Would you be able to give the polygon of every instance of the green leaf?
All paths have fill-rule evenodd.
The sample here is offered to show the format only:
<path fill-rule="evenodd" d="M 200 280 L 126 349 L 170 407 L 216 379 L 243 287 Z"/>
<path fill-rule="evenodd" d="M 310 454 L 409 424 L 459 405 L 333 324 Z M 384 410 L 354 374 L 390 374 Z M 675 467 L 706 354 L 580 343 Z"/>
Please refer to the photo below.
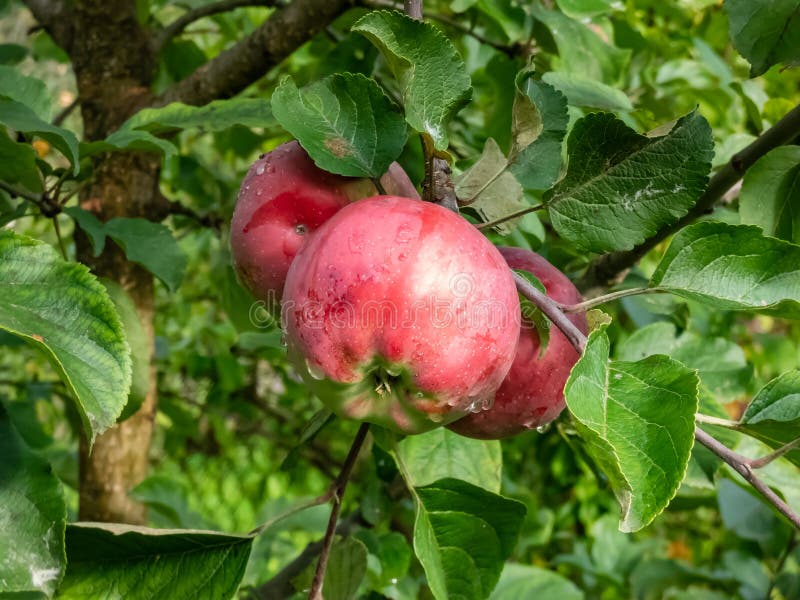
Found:
<path fill-rule="evenodd" d="M 92 244 L 94 257 L 98 257 L 102 252 L 104 248 L 106 239 L 105 225 L 91 212 L 76 206 L 64 208 L 63 211 L 75 220 L 78 225 L 90 239 Z"/>
<path fill-rule="evenodd" d="M 398 444 L 398 456 L 402 463 L 410 485 L 423 487 L 440 479 L 452 478 L 462 480 L 495 493 L 499 493 L 501 485 L 502 455 L 499 441 L 485 441 L 463 437 L 445 428 L 438 428 L 423 434 L 408 436 Z"/>
<path fill-rule="evenodd" d="M 569 166 L 566 175 L 545 197 L 554 227 L 561 236 L 573 242 L 581 249 L 598 252 L 631 249 L 667 225 L 675 222 L 691 208 L 706 186 L 713 149 L 713 142 L 708 122 L 695 111 L 679 120 L 667 135 L 651 138 L 638 134 L 609 113 L 590 114 L 576 123 L 568 139 Z"/>
<path fill-rule="evenodd" d="M 237 536 L 208 531 L 188 530 L 162 530 L 119 524 L 75 523 L 68 526 L 66 531 L 67 571 L 59 590 L 59 598 L 74 599 L 117 597 L 180 600 L 194 600 L 199 597 L 213 598 L 222 600 L 233 597 L 244 574 L 253 541 L 252 536 Z"/>
<path fill-rule="evenodd" d="M 489 600 L 514 600 L 540 598 L 557 598 L 561 600 L 583 600 L 584 596 L 583 592 L 570 581 L 555 572 L 532 566 L 507 562 L 498 583 Z"/>
<path fill-rule="evenodd" d="M 760 75 L 767 71 L 771 66 L 781 62 L 792 63 L 800 60 L 800 0 L 725 0 L 724 7 L 730 21 L 730 35 L 735 47 L 751 64 L 751 78 Z"/>
<path fill-rule="evenodd" d="M 144 151 L 162 154 L 167 158 L 177 155 L 177 147 L 169 141 L 155 136 L 146 131 L 121 129 L 116 131 L 103 140 L 79 144 L 81 157 L 86 157 L 105 152 L 124 150 L 131 151 Z"/>
<path fill-rule="evenodd" d="M 352 537 L 349 537 L 338 541 L 332 546 L 323 584 L 324 596 L 325 600 L 350 600 L 357 597 L 359 587 L 365 576 L 367 567 L 367 549 L 362 542 Z"/>
<path fill-rule="evenodd" d="M 524 9 L 514 0 L 477 0 L 477 8 L 498 25 L 505 35 L 508 41 L 514 42 L 522 39 L 526 35 L 525 24 L 526 15 Z"/>
<path fill-rule="evenodd" d="M 0 504 L 0 558 L 0 597 L 6 594 L 38 592 L 50 597 L 63 574 L 66 559 L 64 549 L 64 533 L 66 521 L 66 508 L 61 483 L 53 473 L 49 463 L 28 448 L 13 427 L 2 404 L 0 404 Z"/>
<path fill-rule="evenodd" d="M 368 38 L 382 53 L 400 85 L 407 122 L 417 131 L 430 137 L 436 149 L 445 151 L 448 146 L 446 126 L 454 114 L 468 102 L 471 96 L 470 78 L 462 59 L 453 45 L 439 30 L 429 24 L 416 21 L 396 11 L 372 11 L 356 22 L 352 29 Z"/>
<path fill-rule="evenodd" d="M 598 109 L 616 112 L 633 110 L 633 106 L 629 98 L 624 92 L 595 80 L 588 79 L 578 75 L 553 71 L 543 74 L 542 79 L 566 96 L 569 105 L 573 106 Z"/>
<path fill-rule="evenodd" d="M 8 44 L 0 44 L 0 65 L 15 65 L 22 61 L 28 54 L 28 49 L 24 46 L 17 44 L 10 43 Z"/>
<path fill-rule="evenodd" d="M 739 430 L 763 442 L 776 449 L 792 442 L 800 437 L 800 371 L 794 370 L 784 373 L 771 381 L 759 391 L 750 403 L 740 421 Z M 800 468 L 800 446 L 784 456 Z"/>
<path fill-rule="evenodd" d="M 159 108 L 148 108 L 141 110 L 123 124 L 122 129 L 144 129 L 154 134 L 172 131 L 198 128 L 207 131 L 221 131 L 237 125 L 252 128 L 260 128 L 274 126 L 276 122 L 271 112 L 269 102 L 260 98 L 236 98 L 217 100 L 198 107 L 176 102 Z"/>
<path fill-rule="evenodd" d="M 761 227 L 765 235 L 777 237 L 795 243 L 800 243 L 800 147 L 791 145 L 776 148 L 761 158 L 745 173 L 739 198 L 741 220 L 743 224 L 752 224 Z"/>
<path fill-rule="evenodd" d="M 90 442 L 100 433 L 112 425 L 126 403 L 131 383 L 131 364 L 130 353 L 119 318 L 105 289 L 84 265 L 65 261 L 47 244 L 8 232 L 0 232 L 0 328 L 23 338 L 46 354 L 74 397 Z"/>
<path fill-rule="evenodd" d="M 20 183 L 32 192 L 42 192 L 42 180 L 36 163 L 37 153 L 31 145 L 14 141 L 0 128 L 0 180 L 11 184 Z"/>
<path fill-rule="evenodd" d="M 558 7 L 568 16 L 577 19 L 581 19 L 593 17 L 611 12 L 616 0 L 557 0 Z"/>
<path fill-rule="evenodd" d="M 128 259 L 141 265 L 164 283 L 170 291 L 175 291 L 181 283 L 186 265 L 187 258 L 170 231 L 166 226 L 140 218 L 118 218 L 110 219 L 105 225 L 106 234 L 121 246 Z"/>
<path fill-rule="evenodd" d="M 386 172 L 389 166 L 401 153 L 407 137 L 407 129 L 401 113 L 386 96 L 376 82 L 360 74 L 343 73 L 333 75 L 301 89 L 297 88 L 290 77 L 285 77 L 272 95 L 272 108 L 276 118 L 285 129 L 295 136 L 317 165 L 324 170 L 346 176 L 378 178 Z"/>
<path fill-rule="evenodd" d="M 745 395 L 752 377 L 752 369 L 748 366 L 743 350 L 733 341 L 719 337 L 702 337 L 695 333 L 687 331 L 677 337 L 675 324 L 661 321 L 651 324 L 637 330 L 617 348 L 617 360 L 634 361 L 656 354 L 665 354 L 691 368 L 697 369 L 701 382 L 714 396 L 732 400 Z"/>
<path fill-rule="evenodd" d="M 628 532 L 642 529 L 661 513 L 675 494 L 685 475 L 693 442 L 694 418 L 698 405 L 698 379 L 696 373 L 666 356 L 654 355 L 637 362 L 609 361 L 609 339 L 602 326 L 591 333 L 583 356 L 573 368 L 565 388 L 566 403 L 575 420 L 577 430 L 586 443 L 588 452 L 607 475 L 622 510 L 620 530 Z"/>
<path fill-rule="evenodd" d="M 710 304 L 719 310 L 753 310 L 793 318 L 800 318 L 800 246 L 762 235 L 758 227 L 707 221 L 686 227 L 675 236 L 652 276 L 650 284 L 678 295 Z"/>
<path fill-rule="evenodd" d="M 598 81 L 612 86 L 621 84 L 626 73 L 632 50 L 618 48 L 606 43 L 582 22 L 572 19 L 560 12 L 543 8 L 538 4 L 533 6 L 532 14 L 549 29 L 556 43 L 558 50 L 557 68 L 553 70 L 580 76 L 586 79 Z"/>
<path fill-rule="evenodd" d="M 16 69 L 8 66 L 0 66 L 0 96 L 21 103 L 33 111 L 38 118 L 44 121 L 50 121 L 52 116 L 52 107 L 51 96 L 44 81 L 33 77 L 25 76 Z M 23 51 L 27 52 L 24 46 Z"/>
<path fill-rule="evenodd" d="M 732 531 L 738 536 L 744 539 L 765 543 L 770 541 L 780 530 L 781 524 L 778 517 L 772 509 L 763 502 L 728 478 L 722 477 L 717 484 L 717 498 L 720 514 L 726 529 Z"/>
<path fill-rule="evenodd" d="M 0 122 L 16 131 L 36 135 L 48 141 L 64 155 L 73 166 L 73 171 L 76 175 L 80 169 L 78 141 L 74 133 L 51 124 L 43 120 L 30 108 L 26 105 L 12 100 L 0 100 Z"/>
<path fill-rule="evenodd" d="M 101 282 L 105 287 L 113 303 L 122 323 L 131 353 L 132 369 L 131 387 L 127 402 L 118 420 L 124 420 L 136 412 L 142 404 L 150 388 L 150 366 L 152 350 L 151 343 L 143 326 L 134 302 L 128 293 L 117 283 L 108 279 L 102 279 Z"/>
<path fill-rule="evenodd" d="M 430 589 L 437 600 L 456 598 L 475 600 L 488 597 L 498 580 L 505 561 L 514 549 L 526 510 L 521 503 L 491 493 L 465 482 L 454 479 L 443 479 L 431 485 L 416 489 L 417 511 L 414 529 L 414 549 L 425 571 Z"/>
<path fill-rule="evenodd" d="M 560 174 L 562 162 L 562 144 L 568 125 L 567 103 L 565 96 L 549 84 L 528 78 L 523 82 L 518 81 L 514 107 L 514 126 L 513 137 L 514 143 L 509 158 L 511 162 L 510 170 L 520 183 L 528 189 L 547 189 L 554 183 Z M 536 124 L 535 130 L 530 130 L 530 124 Z"/>
<path fill-rule="evenodd" d="M 486 143 L 481 158 L 456 180 L 456 194 L 460 203 L 470 206 L 479 213 L 486 223 L 521 210 L 529 206 L 523 199 L 524 192 L 519 182 L 507 169 L 509 162 L 493 138 L 489 138 Z M 520 219 L 515 219 L 494 226 L 498 232 L 505 234 L 510 233 L 513 225 Z"/>

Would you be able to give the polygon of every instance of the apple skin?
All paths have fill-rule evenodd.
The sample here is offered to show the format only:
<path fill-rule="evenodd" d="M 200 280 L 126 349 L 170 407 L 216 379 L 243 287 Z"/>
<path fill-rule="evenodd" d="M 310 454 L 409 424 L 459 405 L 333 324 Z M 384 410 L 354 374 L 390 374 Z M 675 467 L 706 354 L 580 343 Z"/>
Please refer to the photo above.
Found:
<path fill-rule="evenodd" d="M 523 325 L 512 366 L 497 392 L 490 408 L 470 415 L 449 425 L 450 429 L 462 435 L 480 439 L 503 439 L 546 424 L 556 419 L 566 406 L 563 391 L 573 365 L 578 361 L 579 355 L 560 330 L 551 325 L 549 342 L 543 357 L 539 357 L 540 348 L 538 332 L 531 325 Z M 541 256 L 525 249 L 501 247 L 500 251 L 512 269 L 529 271 L 542 282 L 549 297 L 556 301 L 567 304 L 579 303 L 582 299 L 580 293 L 566 276 Z M 575 313 L 566 315 L 584 334 L 588 331 L 585 313 Z"/>
<path fill-rule="evenodd" d="M 297 141 L 291 141 L 260 157 L 250 168 L 242 183 L 231 223 L 231 247 L 235 269 L 242 283 L 256 298 L 267 302 L 269 308 L 274 309 L 281 297 L 287 272 L 292 261 L 311 233 L 346 204 L 378 193 L 370 179 L 346 177 L 329 173 L 319 168 Z M 415 188 L 400 165 L 394 162 L 380 181 L 388 193 L 419 198 Z"/>
<path fill-rule="evenodd" d="M 283 297 L 282 319 L 290 357 L 309 386 L 330 409 L 341 416 L 377 424 L 405 434 L 420 433 L 452 421 L 489 402 L 511 366 L 520 330 L 519 300 L 511 272 L 497 249 L 472 225 L 458 215 L 435 204 L 401 197 L 378 196 L 349 204 L 326 222 L 300 251 L 289 270 Z"/>

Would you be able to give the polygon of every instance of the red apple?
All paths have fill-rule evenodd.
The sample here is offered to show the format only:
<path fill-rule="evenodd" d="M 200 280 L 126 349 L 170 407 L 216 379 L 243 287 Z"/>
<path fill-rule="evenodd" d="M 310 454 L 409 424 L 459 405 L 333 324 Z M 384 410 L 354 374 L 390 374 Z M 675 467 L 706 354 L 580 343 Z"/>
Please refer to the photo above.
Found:
<path fill-rule="evenodd" d="M 300 251 L 289 270 L 283 297 L 282 317 L 290 357 L 314 392 L 337 414 L 381 425 L 403 433 L 419 433 L 452 421 L 490 401 L 511 365 L 520 330 L 518 297 L 510 270 L 498 250 L 465 219 L 437 205 L 403 197 L 379 196 L 347 205 L 324 224 Z"/>
<path fill-rule="evenodd" d="M 370 179 L 345 177 L 328 173 L 317 167 L 307 153 L 295 140 L 284 144 L 259 158 L 250 168 L 241 185 L 231 224 L 231 246 L 235 268 L 243 285 L 257 298 L 266 301 L 273 309 L 281 297 L 287 272 L 293 259 L 309 235 L 341 208 L 353 201 L 374 195 L 378 192 Z M 416 190 L 406 174 L 397 163 L 393 163 L 380 181 L 388 193 L 418 198 Z"/>
<path fill-rule="evenodd" d="M 549 341 L 544 355 L 540 357 L 540 340 L 536 329 L 530 324 L 523 323 L 513 363 L 509 372 L 495 395 L 493 405 L 486 410 L 469 415 L 449 426 L 453 431 L 466 436 L 482 439 L 502 439 L 551 422 L 561 413 L 565 406 L 563 390 L 572 367 L 580 356 L 562 333 L 556 326 L 551 326 Z M 567 304 L 579 303 L 582 299 L 579 292 L 566 276 L 541 256 L 528 250 L 516 248 L 499 248 L 511 268 L 530 272 L 542 282 L 549 297 L 556 301 Z M 575 313 L 567 316 L 582 332 L 587 333 L 587 323 L 584 313 Z"/>

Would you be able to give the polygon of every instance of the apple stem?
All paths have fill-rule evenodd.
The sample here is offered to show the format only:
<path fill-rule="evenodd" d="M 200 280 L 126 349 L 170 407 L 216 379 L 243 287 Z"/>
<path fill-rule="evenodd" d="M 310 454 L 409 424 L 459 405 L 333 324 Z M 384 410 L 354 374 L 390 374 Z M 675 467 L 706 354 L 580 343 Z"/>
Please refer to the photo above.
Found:
<path fill-rule="evenodd" d="M 369 424 L 362 423 L 355 437 L 338 478 L 332 484 L 328 492 L 332 500 L 332 508 L 325 535 L 308 598 L 310 600 L 322 600 L 322 589 L 329 556 L 335 535 L 342 502 L 351 473 L 369 430 Z"/>
<path fill-rule="evenodd" d="M 380 195 L 386 195 L 387 193 L 382 183 L 381 182 L 380 178 L 376 177 L 372 178 L 373 185 L 374 183 L 376 189 Z"/>
<path fill-rule="evenodd" d="M 549 298 L 542 292 L 535 287 L 525 278 L 512 270 L 512 272 L 517 290 L 545 314 L 562 332 L 578 353 L 582 354 L 586 344 L 587 338 L 567 316 L 566 316 L 557 303 Z"/>
<path fill-rule="evenodd" d="M 738 473 L 770 503 L 790 521 L 800 531 L 800 516 L 796 513 L 767 485 L 757 477 L 754 471 L 753 461 L 731 450 L 708 434 L 699 428 L 695 428 L 694 439 L 718 456 Z"/>

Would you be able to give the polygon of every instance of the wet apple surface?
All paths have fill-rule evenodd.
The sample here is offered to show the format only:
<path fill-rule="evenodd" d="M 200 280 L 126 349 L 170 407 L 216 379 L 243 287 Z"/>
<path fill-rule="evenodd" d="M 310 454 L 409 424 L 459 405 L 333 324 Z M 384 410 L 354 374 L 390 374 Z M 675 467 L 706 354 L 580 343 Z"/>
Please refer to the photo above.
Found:
<path fill-rule="evenodd" d="M 511 273 L 501 254 L 482 234 L 460 216 L 434 204 L 406 198 L 381 196 L 350 204 L 324 224 L 298 254 L 288 273 L 283 299 L 282 318 L 290 355 L 314 392 L 337 414 L 383 425 L 405 433 L 417 433 L 451 421 L 489 402 L 511 366 L 519 334 L 519 302 Z"/>

